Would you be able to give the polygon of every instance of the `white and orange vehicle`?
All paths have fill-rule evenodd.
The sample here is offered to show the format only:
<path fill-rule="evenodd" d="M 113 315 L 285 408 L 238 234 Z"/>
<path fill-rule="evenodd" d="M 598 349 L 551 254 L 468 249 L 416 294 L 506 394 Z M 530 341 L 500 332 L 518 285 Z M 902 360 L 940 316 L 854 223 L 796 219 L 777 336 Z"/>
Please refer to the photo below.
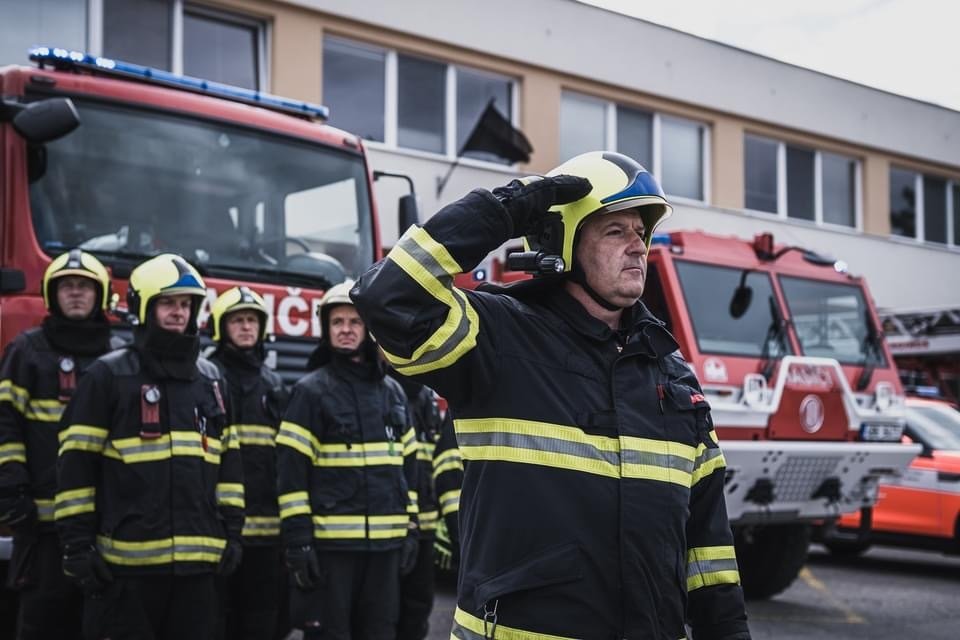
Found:
<path fill-rule="evenodd" d="M 649 256 L 645 303 L 676 337 L 683 354 L 700 378 L 727 463 L 726 499 L 729 518 L 735 534 L 742 583 L 747 597 L 770 597 L 790 585 L 804 565 L 814 522 L 830 521 L 875 503 L 880 478 L 897 477 L 921 448 L 901 443 L 904 395 L 865 281 L 848 274 L 842 264 L 797 247 L 775 245 L 771 234 L 760 234 L 752 241 L 697 232 L 681 231 L 655 235 Z M 470 288 L 486 281 L 505 282 L 525 276 L 504 270 L 502 262 L 493 256 L 472 273 L 460 275 L 458 284 Z"/>
<path fill-rule="evenodd" d="M 922 446 L 922 451 L 901 477 L 886 480 L 880 484 L 878 501 L 875 506 L 841 517 L 835 528 L 825 536 L 824 543 L 833 553 L 850 555 L 862 553 L 872 545 L 888 545 L 939 551 L 952 554 L 960 554 L 960 412 L 948 401 L 908 396 L 906 403 L 904 439 Z"/>

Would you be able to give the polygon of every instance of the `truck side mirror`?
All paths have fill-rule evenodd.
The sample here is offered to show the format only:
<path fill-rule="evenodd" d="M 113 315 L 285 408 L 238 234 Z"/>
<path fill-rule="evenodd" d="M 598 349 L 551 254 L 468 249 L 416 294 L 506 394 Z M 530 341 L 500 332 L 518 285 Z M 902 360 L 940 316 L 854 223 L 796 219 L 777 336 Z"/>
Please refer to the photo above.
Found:
<path fill-rule="evenodd" d="M 34 144 L 43 144 L 59 138 L 69 133 L 79 126 L 80 122 L 79 115 L 72 101 L 68 98 L 52 98 L 26 105 L 12 118 L 12 124 L 15 130 L 27 141 Z"/>
<path fill-rule="evenodd" d="M 729 313 L 732 318 L 739 319 L 744 315 L 750 306 L 752 301 L 752 288 L 748 286 L 740 285 L 735 291 L 729 303 Z"/>
<path fill-rule="evenodd" d="M 398 233 L 401 235 L 410 227 L 419 223 L 419 213 L 415 195 L 411 193 L 400 197 L 398 203 Z"/>

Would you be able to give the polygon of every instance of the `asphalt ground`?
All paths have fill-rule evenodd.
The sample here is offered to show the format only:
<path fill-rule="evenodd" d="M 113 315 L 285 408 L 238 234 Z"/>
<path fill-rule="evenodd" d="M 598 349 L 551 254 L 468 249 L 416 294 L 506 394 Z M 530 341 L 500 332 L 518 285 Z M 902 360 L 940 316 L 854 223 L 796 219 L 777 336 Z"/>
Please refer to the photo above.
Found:
<path fill-rule="evenodd" d="M 807 565 L 790 588 L 770 600 L 747 602 L 747 610 L 753 640 L 810 640 L 814 639 L 861 640 L 960 640 L 960 558 L 929 552 L 912 551 L 889 548 L 872 548 L 860 557 L 842 558 L 834 556 L 818 545 L 812 545 Z M 429 636 L 430 640 L 447 640 L 455 604 L 455 585 L 447 581 L 439 583 Z"/>

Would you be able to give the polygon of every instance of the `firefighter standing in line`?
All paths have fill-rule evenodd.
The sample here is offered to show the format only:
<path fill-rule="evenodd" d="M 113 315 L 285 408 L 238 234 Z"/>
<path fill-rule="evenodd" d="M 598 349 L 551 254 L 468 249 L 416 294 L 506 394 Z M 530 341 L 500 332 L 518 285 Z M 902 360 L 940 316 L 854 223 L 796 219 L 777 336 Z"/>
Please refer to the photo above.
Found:
<path fill-rule="evenodd" d="M 415 565 L 402 579 L 400 587 L 400 607 L 397 640 L 423 640 L 429 632 L 429 620 L 434 598 L 434 546 L 438 515 L 437 495 L 433 483 L 433 455 L 439 435 L 441 418 L 435 395 L 432 390 L 409 378 L 394 373 L 390 376 L 401 385 L 406 396 L 408 411 L 414 426 L 418 443 L 417 460 L 417 489 L 419 532 L 419 547 Z"/>
<path fill-rule="evenodd" d="M 732 537 L 723 500 L 724 464 L 699 383 L 677 351 L 676 341 L 641 302 L 652 230 L 672 211 L 655 179 L 635 161 L 617 153 L 595 152 L 575 157 L 543 178 L 516 180 L 491 192 L 477 189 L 402 236 L 386 259 L 366 272 L 350 294 L 388 359 L 402 374 L 413 375 L 448 399 L 466 469 L 460 504 L 461 564 L 453 634 L 458 637 L 670 639 L 685 637 L 688 620 L 697 640 L 741 640 L 749 638 Z M 490 291 L 460 291 L 452 285 L 453 275 L 473 269 L 489 252 L 517 236 L 525 236 L 530 251 L 513 259 L 541 277 Z"/>
<path fill-rule="evenodd" d="M 388 640 L 395 637 L 398 619 L 400 573 L 413 567 L 417 550 L 416 437 L 408 417 L 405 397 L 398 383 L 384 376 L 386 368 L 347 294 L 352 280 L 329 288 L 319 304 L 321 340 L 309 363 L 314 370 L 295 385 L 277 440 L 281 526 L 287 565 L 291 575 L 291 621 L 304 629 L 306 640 Z"/>
<path fill-rule="evenodd" d="M 226 380 L 229 393 L 230 420 L 238 434 L 243 465 L 244 490 L 246 510 L 243 531 L 243 558 L 238 570 L 226 580 L 225 637 L 250 640 L 272 640 L 277 631 L 282 593 L 287 588 L 282 582 L 282 549 L 280 543 L 280 523 L 277 499 L 277 478 L 275 443 L 280 420 L 285 406 L 287 392 L 280 377 L 264 364 L 264 343 L 267 333 L 268 310 L 262 297 L 245 286 L 230 288 L 218 297 L 211 309 L 213 339 L 217 346 L 210 358 Z"/>
<path fill-rule="evenodd" d="M 464 472 L 463 460 L 456 439 L 452 415 L 448 410 L 443 416 L 438 440 L 435 447 L 432 472 L 440 515 L 436 532 L 435 550 L 436 562 L 441 569 L 452 571 L 458 570 L 460 553 L 459 518 L 459 504 Z"/>
<path fill-rule="evenodd" d="M 197 316 L 207 289 L 197 271 L 178 255 L 162 254 L 140 264 L 131 272 L 127 299 L 130 312 L 137 317 L 133 344 L 103 357 L 89 367 L 64 415 L 59 458 L 55 516 L 64 551 L 63 570 L 85 591 L 83 630 L 88 639 L 208 640 L 214 632 L 216 613 L 215 573 L 230 574 L 240 562 L 244 499 L 238 437 L 227 419 L 218 368 L 198 355 Z"/>
<path fill-rule="evenodd" d="M 62 411 L 75 389 L 78 379 L 95 359 L 111 349 L 110 323 L 106 315 L 110 296 L 110 280 L 106 268 L 91 254 L 75 249 L 54 259 L 44 272 L 41 291 L 48 314 L 40 326 L 21 333 L 7 348 L 0 369 L 0 524 L 11 526 L 15 532 L 8 582 L 20 592 L 17 639 L 79 638 L 83 594 L 63 576 L 60 547 L 53 521 L 59 424 Z"/>

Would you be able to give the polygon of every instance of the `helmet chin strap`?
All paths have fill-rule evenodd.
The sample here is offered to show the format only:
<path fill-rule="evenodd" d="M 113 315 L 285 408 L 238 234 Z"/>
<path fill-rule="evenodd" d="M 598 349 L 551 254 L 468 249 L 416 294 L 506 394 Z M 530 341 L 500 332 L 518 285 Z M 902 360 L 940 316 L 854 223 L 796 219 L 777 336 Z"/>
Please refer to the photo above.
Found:
<path fill-rule="evenodd" d="M 581 286 L 584 290 L 597 304 L 610 311 L 615 311 L 622 310 L 623 307 L 611 303 L 605 299 L 588 284 L 586 276 L 579 262 L 575 259 L 569 276 L 571 280 Z"/>

